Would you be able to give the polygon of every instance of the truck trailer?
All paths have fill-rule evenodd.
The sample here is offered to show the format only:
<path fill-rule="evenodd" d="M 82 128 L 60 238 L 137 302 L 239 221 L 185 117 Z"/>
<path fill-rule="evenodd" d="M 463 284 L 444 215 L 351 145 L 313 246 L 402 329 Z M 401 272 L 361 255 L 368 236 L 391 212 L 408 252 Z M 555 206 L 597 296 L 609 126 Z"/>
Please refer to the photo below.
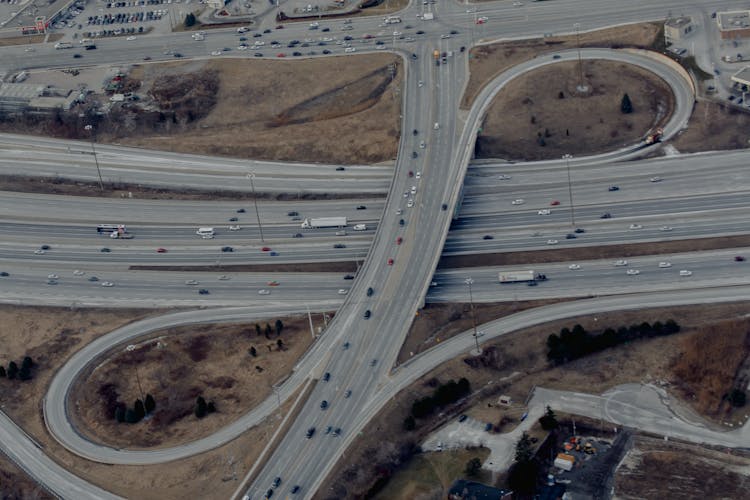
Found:
<path fill-rule="evenodd" d="M 545 275 L 536 273 L 532 270 L 522 270 L 520 271 L 504 271 L 499 273 L 499 282 L 503 284 L 510 283 L 518 283 L 525 282 L 529 283 L 539 281 L 544 281 L 547 279 Z"/>
<path fill-rule="evenodd" d="M 339 227 L 337 228 L 345 227 L 347 223 L 347 217 L 324 217 L 320 218 L 308 218 L 303 221 L 300 228 L 316 228 Z"/>

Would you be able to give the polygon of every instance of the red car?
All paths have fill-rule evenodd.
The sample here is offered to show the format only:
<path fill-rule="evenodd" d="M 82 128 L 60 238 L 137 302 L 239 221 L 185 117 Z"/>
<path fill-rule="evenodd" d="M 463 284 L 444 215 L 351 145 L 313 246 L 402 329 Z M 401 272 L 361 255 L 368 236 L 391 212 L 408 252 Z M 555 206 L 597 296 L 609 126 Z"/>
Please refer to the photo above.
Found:
<path fill-rule="evenodd" d="M 271 250 L 271 248 L 269 247 L 262 247 L 262 249 L 261 249 L 263 252 L 267 252 Z"/>
<path fill-rule="evenodd" d="M 157 249 L 157 253 L 166 253 L 167 251 L 167 249 L 161 247 Z"/>
<path fill-rule="evenodd" d="M 285 27 L 282 25 L 277 25 L 275 29 L 282 29 Z"/>
<path fill-rule="evenodd" d="M 278 58 L 282 58 L 286 57 L 286 54 L 284 53 L 278 53 L 277 56 Z"/>
<path fill-rule="evenodd" d="M 734 257 L 734 260 L 737 262 L 744 262 L 746 260 L 744 256 L 738 255 Z"/>
<path fill-rule="evenodd" d="M 397 245 L 400 245 L 401 244 L 403 240 L 402 237 L 397 237 L 396 242 Z"/>
<path fill-rule="evenodd" d="M 394 261 L 392 258 L 389 258 L 387 262 L 388 265 L 391 266 L 393 265 Z"/>
<path fill-rule="evenodd" d="M 413 171 L 409 170 L 411 171 L 408 171 L 408 175 L 410 178 L 414 176 L 414 175 Z"/>
<path fill-rule="evenodd" d="M 560 202 L 558 200 L 554 200 L 550 202 L 551 207 L 552 206 L 556 206 L 560 205 Z"/>

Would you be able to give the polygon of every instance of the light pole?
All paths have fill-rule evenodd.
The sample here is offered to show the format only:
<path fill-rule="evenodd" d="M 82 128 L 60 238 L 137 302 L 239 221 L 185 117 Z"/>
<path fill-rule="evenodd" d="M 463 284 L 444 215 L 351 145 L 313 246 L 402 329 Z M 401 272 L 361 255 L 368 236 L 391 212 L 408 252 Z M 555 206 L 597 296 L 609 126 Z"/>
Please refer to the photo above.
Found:
<path fill-rule="evenodd" d="M 474 281 L 471 277 L 467 277 L 464 282 L 468 285 L 469 290 L 470 302 L 470 307 L 472 319 L 473 331 L 473 335 L 475 339 L 476 355 L 481 354 L 481 350 L 479 346 L 478 339 L 478 335 L 476 325 L 476 321 L 473 301 L 472 286 Z"/>
<path fill-rule="evenodd" d="M 250 180 L 253 197 L 255 211 L 259 229 L 261 242 L 264 242 L 264 240 L 261 221 L 259 215 L 259 211 L 257 202 L 257 198 L 254 187 L 254 181 L 255 173 L 253 172 L 246 175 L 249 180 Z"/>
<path fill-rule="evenodd" d="M 568 182 L 569 194 L 570 207 L 571 221 L 571 225 L 574 229 L 575 227 L 574 210 L 574 206 L 572 192 L 572 187 L 570 169 L 570 159 L 572 159 L 572 155 L 566 154 L 561 157 L 566 161 L 566 166 Z"/>
<path fill-rule="evenodd" d="M 90 132 L 91 141 L 92 153 L 94 157 L 98 175 L 100 187 L 101 192 L 104 190 L 103 186 L 103 182 L 101 174 L 96 151 L 95 152 L 94 139 L 93 126 L 89 124 L 84 127 L 86 131 Z"/>
<path fill-rule="evenodd" d="M 578 86 L 578 92 L 586 92 L 588 89 L 588 87 L 584 85 L 583 78 L 582 59 L 581 55 L 580 38 L 579 30 L 580 28 L 580 24 L 575 22 L 574 27 L 576 33 L 577 49 L 578 54 L 579 70 L 580 82 Z"/>

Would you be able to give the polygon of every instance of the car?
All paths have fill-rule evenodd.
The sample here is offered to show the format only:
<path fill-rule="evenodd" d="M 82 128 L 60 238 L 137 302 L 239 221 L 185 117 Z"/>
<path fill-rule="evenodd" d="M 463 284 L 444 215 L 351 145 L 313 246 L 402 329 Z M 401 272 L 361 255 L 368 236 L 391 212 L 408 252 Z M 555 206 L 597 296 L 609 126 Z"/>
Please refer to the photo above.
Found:
<path fill-rule="evenodd" d="M 396 210 L 396 214 L 399 215 L 401 215 L 403 212 L 404 211 L 400 208 Z"/>
<path fill-rule="evenodd" d="M 547 244 L 550 245 L 554 245 L 558 243 L 558 240 L 554 239 L 549 239 L 548 241 L 547 239 Z"/>
<path fill-rule="evenodd" d="M 419 145 L 419 148 L 424 149 L 425 149 L 426 146 L 425 141 L 421 141 Z"/>
<path fill-rule="evenodd" d="M 578 264 L 570 264 L 568 267 L 568 269 L 573 270 L 580 270 L 581 268 L 582 267 Z"/>
<path fill-rule="evenodd" d="M 158 253 L 167 253 L 167 249 L 162 247 L 158 247 L 156 251 Z"/>
<path fill-rule="evenodd" d="M 411 199 L 409 199 L 407 203 L 407 207 L 410 208 L 412 208 L 414 205 L 414 201 Z"/>
<path fill-rule="evenodd" d="M 367 207 L 363 205 L 360 205 L 355 208 L 358 210 L 365 210 Z"/>
<path fill-rule="evenodd" d="M 617 191 L 619 191 L 620 188 L 618 186 L 614 185 L 610 186 L 609 185 L 608 191 L 612 192 Z"/>
<path fill-rule="evenodd" d="M 321 410 L 325 410 L 327 409 L 329 405 L 327 401 L 326 400 L 322 400 L 324 401 L 321 401 L 320 406 Z"/>
<path fill-rule="evenodd" d="M 273 487 L 277 488 L 279 487 L 281 483 L 281 479 L 280 477 L 276 477 L 273 482 Z"/>
<path fill-rule="evenodd" d="M 419 88 L 423 87 L 424 83 L 422 80 L 419 80 L 418 83 L 418 87 L 421 87 Z"/>
<path fill-rule="evenodd" d="M 101 254 L 102 253 L 110 253 L 111 251 L 109 248 L 105 247 L 104 247 L 100 249 Z M 39 250 L 36 252 L 43 253 L 44 253 L 44 251 Z"/>
<path fill-rule="evenodd" d="M 151 57 L 150 56 L 146 56 L 142 59 L 145 61 L 147 61 L 151 60 Z"/>
<path fill-rule="evenodd" d="M 84 46 L 85 50 L 96 50 L 97 48 L 97 46 L 92 44 Z"/>
<path fill-rule="evenodd" d="M 295 485 L 290 491 L 291 494 L 295 494 L 299 492 L 300 488 L 300 486 L 299 485 Z"/>
<path fill-rule="evenodd" d="M 8 277 L 9 275 L 9 273 L 5 271 L 1 271 L 3 272 L 0 272 L 0 277 Z"/>
<path fill-rule="evenodd" d="M 402 241 L 403 241 L 402 237 L 397 237 L 396 239 L 396 243 L 397 245 L 401 245 Z"/>
<path fill-rule="evenodd" d="M 231 231 L 236 231 L 241 230 L 241 226 L 239 225 L 231 225 L 227 228 Z"/>
<path fill-rule="evenodd" d="M 203 288 L 198 291 L 198 293 L 201 295 L 206 295 L 210 294 L 209 290 L 204 288 Z"/>
<path fill-rule="evenodd" d="M 412 159 L 416 159 L 418 157 L 418 153 L 415 151 L 413 151 L 411 157 L 412 155 Z"/>
<path fill-rule="evenodd" d="M 599 217 L 602 219 L 608 219 L 612 218 L 612 215 L 608 212 L 606 212 Z"/>
<path fill-rule="evenodd" d="M 198 285 L 199 283 L 198 281 L 191 279 L 192 280 L 187 280 L 185 281 L 185 285 Z"/>
<path fill-rule="evenodd" d="M 260 289 L 258 292 L 259 295 L 269 295 L 270 293 L 271 292 L 267 289 Z"/>
<path fill-rule="evenodd" d="M 339 243 L 333 245 L 333 248 L 338 249 L 346 248 L 346 245 Z"/>
<path fill-rule="evenodd" d="M 50 274 L 46 277 L 49 279 L 53 279 L 55 280 L 59 278 L 60 277 L 56 274 Z"/>
<path fill-rule="evenodd" d="M 670 262 L 666 261 L 661 261 L 663 262 L 659 262 L 658 267 L 661 268 L 668 268 L 672 267 L 672 264 Z"/>
<path fill-rule="evenodd" d="M 314 428 L 316 427 L 311 427 L 307 430 L 306 435 L 307 439 L 311 439 L 314 434 L 316 429 Z"/>
<path fill-rule="evenodd" d="M 626 272 L 627 275 L 639 275 L 640 273 L 640 271 L 636 269 L 628 269 Z"/>
<path fill-rule="evenodd" d="M 551 57 L 556 60 L 561 58 L 562 57 L 558 54 L 555 54 Z"/>
<path fill-rule="evenodd" d="M 628 264 L 628 261 L 623 259 L 621 259 L 614 262 L 614 266 L 620 267 L 629 265 Z"/>
<path fill-rule="evenodd" d="M 90 276 L 88 279 L 89 282 L 95 282 L 99 281 L 98 277 L 94 276 Z"/>
<path fill-rule="evenodd" d="M 345 171 L 345 167 L 342 167 L 340 166 L 335 169 L 337 171 Z"/>
<path fill-rule="evenodd" d="M 330 379 L 330 372 L 325 372 L 323 377 L 323 381 L 328 382 Z"/>
<path fill-rule="evenodd" d="M 231 278 L 229 276 L 225 275 L 220 275 L 218 278 L 218 280 L 222 280 L 222 281 L 226 280 L 230 280 Z"/>
<path fill-rule="evenodd" d="M 330 434 L 333 430 L 333 428 L 332 426 L 328 426 L 326 429 L 325 433 L 326 435 Z"/>
<path fill-rule="evenodd" d="M 419 171 L 417 171 L 415 175 L 415 177 L 417 180 L 421 179 L 421 172 Z"/>
<path fill-rule="evenodd" d="M 578 237 L 573 233 L 567 233 L 566 235 L 566 239 L 575 239 Z"/>
<path fill-rule="evenodd" d="M 238 218 L 236 217 L 232 217 L 227 220 L 230 222 L 238 222 Z"/>
<path fill-rule="evenodd" d="M 421 35 L 425 33 L 423 30 L 420 30 L 416 31 L 417 36 L 418 35 Z"/>
<path fill-rule="evenodd" d="M 130 36 L 125 39 L 128 41 L 132 41 L 136 40 L 136 37 L 134 36 Z"/>
<path fill-rule="evenodd" d="M 542 209 L 538 211 L 538 215 L 550 215 L 551 211 L 548 209 Z"/>
<path fill-rule="evenodd" d="M 417 190 L 416 186 L 412 186 L 410 190 L 411 194 L 416 194 Z"/>
<path fill-rule="evenodd" d="M 233 247 L 229 246 L 225 246 L 221 248 L 221 251 L 226 253 L 227 252 L 233 252 Z"/>
<path fill-rule="evenodd" d="M 50 250 L 51 247 L 49 245 L 45 244 L 44 244 L 39 247 L 39 248 L 44 251 Z"/>
<path fill-rule="evenodd" d="M 405 221 L 403 218 L 399 220 L 399 224 L 400 226 L 404 226 L 405 225 Z"/>
<path fill-rule="evenodd" d="M 444 211 L 446 211 L 448 207 L 448 205 L 444 203 L 441 206 L 441 210 Z"/>
<path fill-rule="evenodd" d="M 302 53 L 298 51 L 294 51 L 292 55 L 296 57 L 298 57 L 302 55 Z"/>
<path fill-rule="evenodd" d="M 368 297 L 373 295 L 374 291 L 372 287 L 368 287 L 366 294 Z"/>
<path fill-rule="evenodd" d="M 260 249 L 264 252 L 268 252 L 271 251 L 271 248 L 266 246 L 265 246 Z"/>
<path fill-rule="evenodd" d="M 673 230 L 674 229 L 670 226 L 661 226 L 659 230 L 664 232 L 668 232 Z"/>
<path fill-rule="evenodd" d="M 441 39 L 446 39 L 451 38 L 451 35 L 449 34 L 443 34 L 442 36 L 441 34 Z"/>
<path fill-rule="evenodd" d="M 173 57 L 177 58 L 181 58 L 183 57 L 181 53 L 174 52 Z"/>
<path fill-rule="evenodd" d="M 410 177 L 410 178 L 414 176 L 414 172 L 410 170 L 408 172 L 408 177 Z"/>
<path fill-rule="evenodd" d="M 558 200 L 553 200 L 550 202 L 550 206 L 556 206 L 560 205 L 560 201 Z"/>
<path fill-rule="evenodd" d="M 276 57 L 281 58 L 287 57 L 286 56 L 286 54 L 284 53 L 278 53 Z"/>
<path fill-rule="evenodd" d="M 102 283 L 101 281 L 101 286 L 104 287 L 113 287 L 114 285 L 114 283 L 107 281 L 103 281 Z"/>
<path fill-rule="evenodd" d="M 340 295 L 346 295 L 348 292 L 348 290 L 346 289 L 339 289 L 337 293 Z"/>
<path fill-rule="evenodd" d="M 345 399 L 346 398 L 349 398 L 351 396 L 352 392 L 351 390 L 347 390 L 344 394 Z"/>
<path fill-rule="evenodd" d="M 341 432 L 341 428 L 335 428 L 333 432 L 333 436 L 336 437 L 340 436 Z"/>
<path fill-rule="evenodd" d="M 683 277 L 687 277 L 692 275 L 692 271 L 688 270 L 680 270 L 679 272 L 679 276 Z"/>
<path fill-rule="evenodd" d="M 516 199 L 511 202 L 511 205 L 520 205 L 525 203 L 524 199 Z"/>
<path fill-rule="evenodd" d="M 394 262 L 395 261 L 391 258 L 390 257 L 387 261 L 387 264 L 390 266 L 392 266 Z"/>
<path fill-rule="evenodd" d="M 279 253 L 275 251 L 272 251 L 268 254 L 273 257 L 274 257 L 279 255 Z"/>
<path fill-rule="evenodd" d="M 738 255 L 734 257 L 734 261 L 737 262 L 743 262 L 747 259 L 744 256 Z"/>
<path fill-rule="evenodd" d="M 649 181 L 653 183 L 657 182 L 661 182 L 663 178 L 656 176 L 649 178 Z"/>
<path fill-rule="evenodd" d="M 371 311 L 369 309 L 364 312 L 364 319 L 369 319 L 371 316 Z"/>
<path fill-rule="evenodd" d="M 491 240 L 495 238 L 491 235 L 484 235 L 483 238 L 483 240 Z"/>
<path fill-rule="evenodd" d="M 644 227 L 640 224 L 635 223 L 631 224 L 630 223 L 629 229 L 632 230 L 636 230 L 641 229 Z"/>
<path fill-rule="evenodd" d="M 217 50 L 210 52 L 210 55 L 214 56 L 218 56 L 222 54 L 222 52 L 218 50 Z"/>
<path fill-rule="evenodd" d="M 468 419 L 467 415 L 463 414 L 458 417 L 458 422 L 463 422 Z"/>
<path fill-rule="evenodd" d="M 343 279 L 346 280 L 353 280 L 354 278 L 354 276 L 350 274 L 346 274 L 348 275 L 345 275 Z"/>
<path fill-rule="evenodd" d="M 371 359 L 370 366 L 375 366 L 377 363 L 377 359 L 373 359 L 372 361 Z"/>
<path fill-rule="evenodd" d="M 323 50 L 322 53 L 326 55 L 331 54 L 331 51 L 327 49 Z"/>
<path fill-rule="evenodd" d="M 286 214 L 289 216 L 299 216 L 299 213 L 296 211 L 290 211 Z"/>
<path fill-rule="evenodd" d="M 48 279 L 46 283 L 48 285 L 57 285 L 58 283 L 57 281 L 52 279 Z"/>

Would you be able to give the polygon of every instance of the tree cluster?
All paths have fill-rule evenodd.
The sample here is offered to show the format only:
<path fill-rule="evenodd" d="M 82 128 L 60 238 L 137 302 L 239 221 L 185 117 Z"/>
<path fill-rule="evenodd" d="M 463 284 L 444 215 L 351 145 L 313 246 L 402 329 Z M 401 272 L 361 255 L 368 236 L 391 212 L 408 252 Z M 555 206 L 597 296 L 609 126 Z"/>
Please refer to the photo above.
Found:
<path fill-rule="evenodd" d="M 743 390 L 738 388 L 735 388 L 726 396 L 732 406 L 739 408 L 745 406 L 746 402 L 746 394 Z"/>
<path fill-rule="evenodd" d="M 208 414 L 216 412 L 216 408 L 214 402 L 211 401 L 207 402 L 202 396 L 198 396 L 196 400 L 194 411 L 196 417 L 200 419 L 204 418 Z"/>
<path fill-rule="evenodd" d="M 590 354 L 628 342 L 644 338 L 649 338 L 674 334 L 680 331 L 679 325 L 673 320 L 669 319 L 663 324 L 658 321 L 652 325 L 646 322 L 628 327 L 622 326 L 616 330 L 608 328 L 598 335 L 591 334 L 578 324 L 571 330 L 565 327 L 560 331 L 560 335 L 552 334 L 547 338 L 548 359 L 556 364 L 560 364 L 577 359 Z"/>
<path fill-rule="evenodd" d="M 194 26 L 196 23 L 196 16 L 192 13 L 188 13 L 185 18 L 184 22 L 184 26 L 187 28 Z"/>
<path fill-rule="evenodd" d="M 281 320 L 277 319 L 274 324 L 273 329 L 270 324 L 266 323 L 264 330 L 259 324 L 255 324 L 256 335 L 260 336 L 264 334 L 267 339 L 270 339 L 273 332 L 275 331 L 277 337 L 280 336 L 284 328 L 284 326 Z"/>
<path fill-rule="evenodd" d="M 423 418 L 428 416 L 439 408 L 455 402 L 470 393 L 470 383 L 466 378 L 462 378 L 457 382 L 452 380 L 444 384 L 439 385 L 435 390 L 432 396 L 427 396 L 413 402 L 411 414 L 414 418 Z"/>
<path fill-rule="evenodd" d="M 509 470 L 508 481 L 509 487 L 516 493 L 522 495 L 530 495 L 535 491 L 538 478 L 541 469 L 539 464 L 535 458 L 535 454 L 531 439 L 527 433 L 524 431 L 516 445 L 515 454 L 515 461 Z"/>
<path fill-rule="evenodd" d="M 136 399 L 132 408 L 127 408 L 124 403 L 118 403 L 114 411 L 114 417 L 118 423 L 124 422 L 132 424 L 140 422 L 147 414 L 151 414 L 155 410 L 156 404 L 154 398 L 148 393 L 145 398 L 145 402 L 140 399 Z"/>
<path fill-rule="evenodd" d="M 33 365 L 31 357 L 25 356 L 22 361 L 20 369 L 15 361 L 10 361 L 7 369 L 0 365 L 0 377 L 6 377 L 10 380 L 14 380 L 17 379 L 23 381 L 31 379 L 31 369 Z"/>

